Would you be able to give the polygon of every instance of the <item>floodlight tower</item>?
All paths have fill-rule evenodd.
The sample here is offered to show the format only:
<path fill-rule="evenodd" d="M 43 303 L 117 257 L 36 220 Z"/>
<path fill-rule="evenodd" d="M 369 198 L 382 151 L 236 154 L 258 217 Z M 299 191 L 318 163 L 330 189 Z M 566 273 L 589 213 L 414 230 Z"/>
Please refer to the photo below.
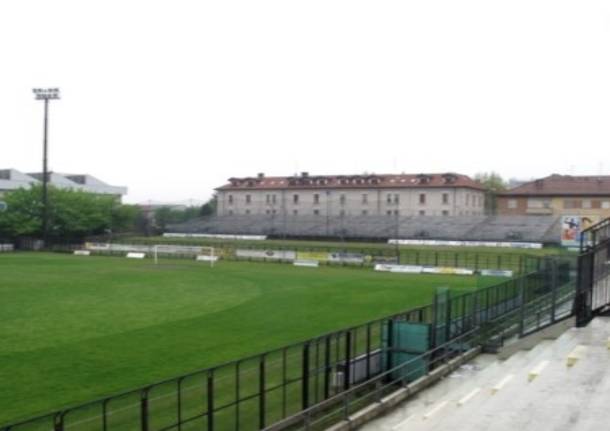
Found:
<path fill-rule="evenodd" d="M 42 221 L 43 240 L 45 248 L 47 246 L 48 234 L 48 169 L 48 109 L 50 100 L 56 100 L 60 99 L 59 88 L 34 88 L 33 90 L 36 100 L 44 100 L 44 118 L 43 141 L 43 171 L 42 188 L 43 186 L 42 199 L 43 208 Z"/>

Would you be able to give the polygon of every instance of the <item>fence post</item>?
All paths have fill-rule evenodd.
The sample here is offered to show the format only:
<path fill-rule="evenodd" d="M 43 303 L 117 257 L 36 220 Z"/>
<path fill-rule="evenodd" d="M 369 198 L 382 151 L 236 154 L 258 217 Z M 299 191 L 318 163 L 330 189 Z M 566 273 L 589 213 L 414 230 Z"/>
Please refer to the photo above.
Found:
<path fill-rule="evenodd" d="M 519 331 L 519 336 L 522 337 L 524 333 L 525 307 L 525 275 L 522 275 L 519 281 L 520 297 L 520 306 Z"/>
<path fill-rule="evenodd" d="M 266 403 L 265 380 L 265 355 L 263 354 L 260 361 L 259 368 L 259 428 L 261 429 L 265 428 Z"/>
<path fill-rule="evenodd" d="M 304 410 L 309 407 L 309 358 L 310 344 L 306 342 L 303 346 L 302 369 L 302 409 Z"/>
<path fill-rule="evenodd" d="M 54 431 L 63 431 L 64 429 L 64 413 L 62 412 L 58 412 L 54 417 Z"/>
<path fill-rule="evenodd" d="M 351 330 L 346 331 L 345 359 L 345 371 L 344 390 L 348 390 L 350 386 L 351 370 L 351 348 L 352 350 Z"/>
<path fill-rule="evenodd" d="M 148 431 L 148 388 L 141 390 L 140 410 L 141 412 L 141 431 Z"/>
<path fill-rule="evenodd" d="M 324 399 L 328 399 L 330 395 L 330 387 L 331 367 L 330 363 L 331 353 L 331 337 L 330 335 L 326 337 L 325 344 L 325 356 L 324 360 L 325 364 L 324 373 Z"/>
<path fill-rule="evenodd" d="M 558 267 L 557 262 L 554 258 L 551 263 L 551 272 L 552 270 L 551 279 L 551 287 L 552 291 L 551 298 L 551 315 L 550 317 L 551 323 L 554 323 L 556 318 L 556 305 L 558 284 Z"/>
<path fill-rule="evenodd" d="M 213 370 L 209 370 L 207 378 L 207 431 L 213 431 L 214 427 L 214 385 Z"/>
<path fill-rule="evenodd" d="M 393 338 L 394 328 L 393 330 L 394 323 L 393 319 L 389 318 L 387 324 L 387 331 L 386 362 L 386 370 L 392 369 L 392 362 Z"/>
<path fill-rule="evenodd" d="M 451 318 L 452 304 L 452 300 L 449 295 L 448 295 L 446 303 L 445 322 L 445 342 L 449 342 L 451 338 Z"/>
<path fill-rule="evenodd" d="M 367 324 L 366 333 L 366 380 L 370 379 L 371 375 L 371 323 Z"/>

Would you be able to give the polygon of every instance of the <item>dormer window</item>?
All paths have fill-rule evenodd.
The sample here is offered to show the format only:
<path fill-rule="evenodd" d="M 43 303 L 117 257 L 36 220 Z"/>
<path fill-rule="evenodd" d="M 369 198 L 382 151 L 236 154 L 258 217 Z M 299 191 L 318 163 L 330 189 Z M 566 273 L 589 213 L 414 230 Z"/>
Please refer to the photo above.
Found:
<path fill-rule="evenodd" d="M 441 175 L 443 179 L 445 184 L 452 184 L 456 182 L 457 180 L 457 176 L 454 174 L 448 173 L 448 174 Z"/>
<path fill-rule="evenodd" d="M 417 179 L 419 184 L 427 184 L 431 182 L 432 178 L 430 175 L 422 174 L 421 174 L 417 176 Z"/>

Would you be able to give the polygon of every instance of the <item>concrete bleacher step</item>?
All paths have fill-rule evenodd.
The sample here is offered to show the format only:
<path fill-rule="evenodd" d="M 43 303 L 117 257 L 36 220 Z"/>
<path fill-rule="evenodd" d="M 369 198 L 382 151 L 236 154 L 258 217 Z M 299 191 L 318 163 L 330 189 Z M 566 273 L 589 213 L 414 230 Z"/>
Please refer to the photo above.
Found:
<path fill-rule="evenodd" d="M 270 232 L 285 232 L 289 235 L 318 236 L 331 235 L 336 236 L 335 232 L 342 231 L 342 235 L 363 238 L 394 237 L 398 227 L 398 236 L 405 238 L 419 238 L 423 232 L 428 239 L 482 240 L 505 241 L 514 232 L 519 233 L 521 241 L 540 241 L 551 232 L 555 232 L 557 224 L 557 217 L 506 216 L 453 216 L 449 217 L 433 216 L 403 216 L 398 219 L 382 215 L 378 216 L 351 216 L 343 217 L 333 216 L 327 219 L 325 216 L 293 215 L 286 216 L 278 215 L 273 218 L 267 215 L 233 215 L 208 217 L 169 226 L 170 230 L 176 232 L 234 234 L 258 234 Z"/>
<path fill-rule="evenodd" d="M 458 415 L 464 416 L 464 421 L 468 421 L 470 406 L 476 410 L 483 405 L 510 402 L 511 393 L 515 391 L 509 388 L 515 384 L 519 387 L 527 382 L 527 375 L 522 371 L 528 364 L 548 355 L 548 351 L 552 345 L 552 341 L 545 341 L 529 351 L 519 351 L 506 360 L 492 363 L 464 385 L 454 390 L 443 389 L 438 397 L 428 397 L 434 401 L 422 406 L 413 406 L 410 413 L 412 417 L 408 419 L 409 429 L 435 429 L 444 421 L 441 417 L 449 411 L 453 417 L 459 413 L 451 412 L 452 408 L 464 411 Z M 496 393 L 492 395 L 492 387 L 497 387 Z M 424 421 L 426 424 L 418 424 L 418 421 Z"/>

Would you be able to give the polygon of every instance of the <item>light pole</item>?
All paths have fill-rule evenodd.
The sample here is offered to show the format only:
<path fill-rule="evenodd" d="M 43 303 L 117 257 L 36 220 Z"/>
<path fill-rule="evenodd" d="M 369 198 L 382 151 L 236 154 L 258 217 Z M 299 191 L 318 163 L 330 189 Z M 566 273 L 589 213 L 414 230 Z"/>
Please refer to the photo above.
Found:
<path fill-rule="evenodd" d="M 43 242 L 45 247 L 47 246 L 48 236 L 48 164 L 48 108 L 50 100 L 56 100 L 60 98 L 59 92 L 59 88 L 34 88 L 33 90 L 36 100 L 44 100 L 44 118 L 43 141 L 43 156 L 42 203 L 43 207 L 42 220 Z"/>

